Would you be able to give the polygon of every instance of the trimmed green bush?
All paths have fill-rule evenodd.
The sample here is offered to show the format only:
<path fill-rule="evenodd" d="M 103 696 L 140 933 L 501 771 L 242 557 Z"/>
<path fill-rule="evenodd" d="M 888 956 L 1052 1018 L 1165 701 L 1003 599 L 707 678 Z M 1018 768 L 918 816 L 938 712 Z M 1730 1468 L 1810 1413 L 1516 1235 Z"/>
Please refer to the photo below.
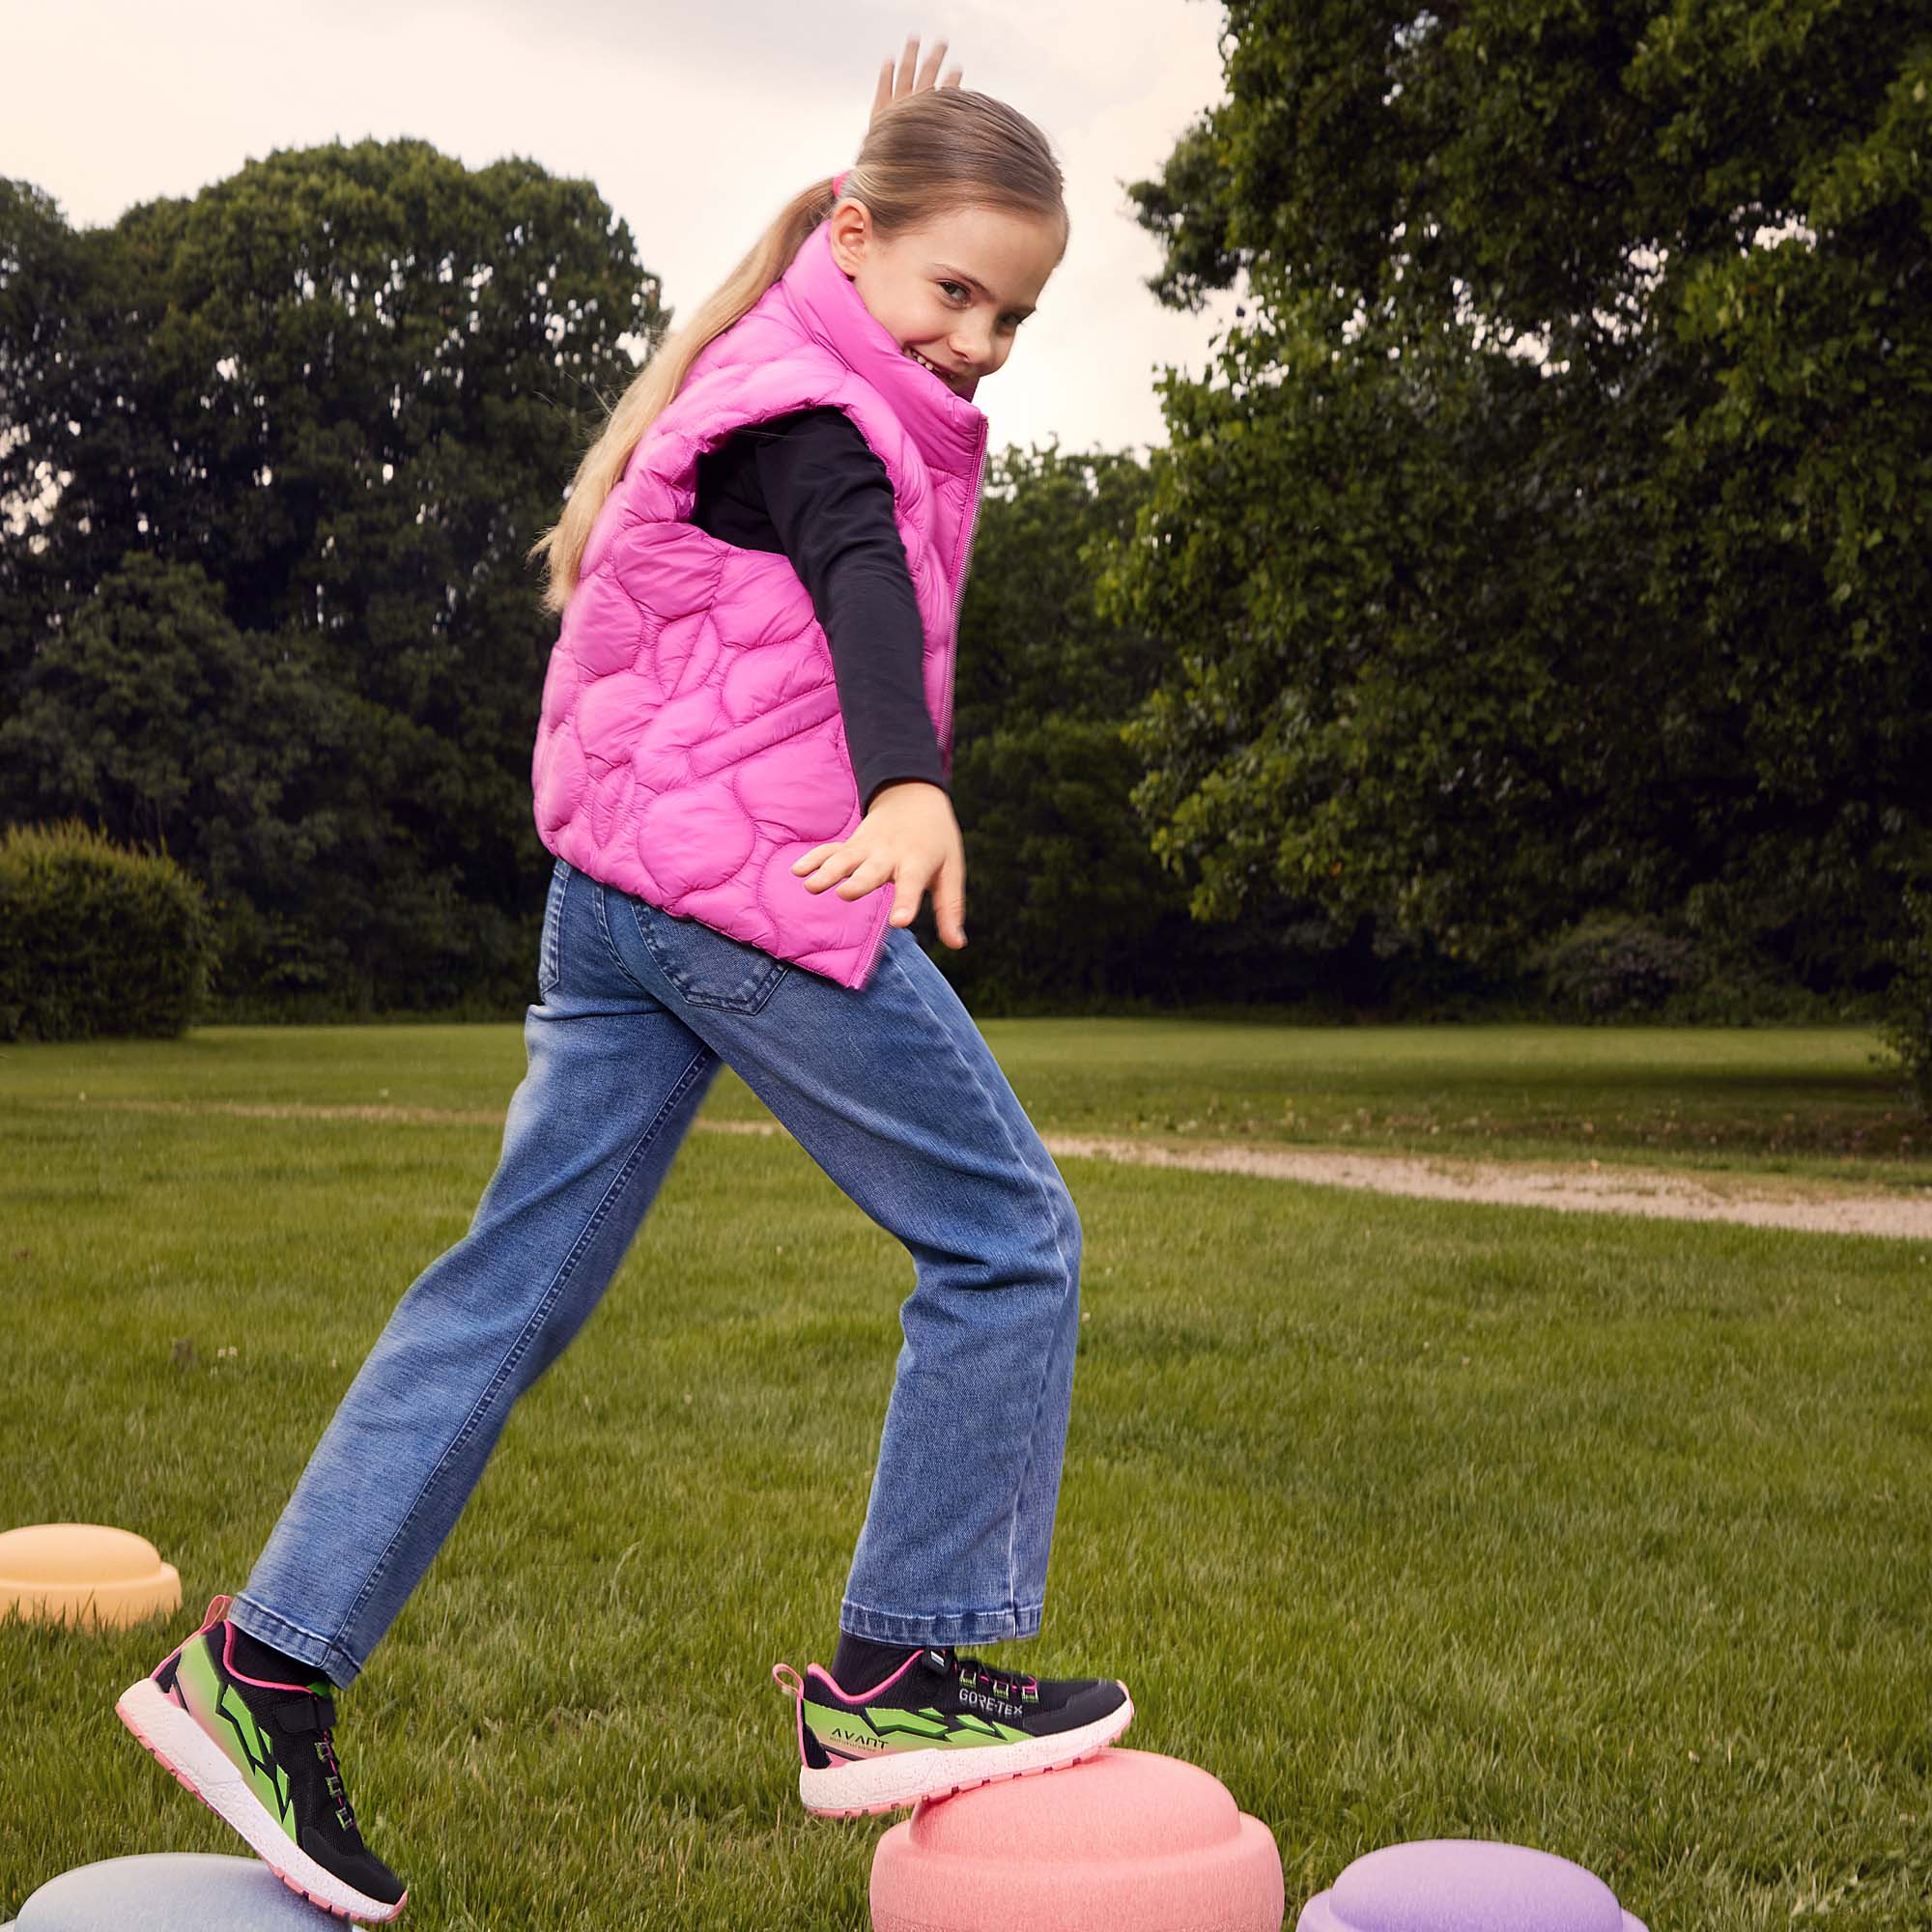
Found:
<path fill-rule="evenodd" d="M 0 1039 L 71 1040 L 103 1036 L 177 1037 L 202 1015 L 213 963 L 213 929 L 202 886 L 165 854 L 128 851 L 75 818 L 48 826 L 13 825 L 0 832 Z"/>
<path fill-rule="evenodd" d="M 1698 963 L 1694 942 L 1670 933 L 1646 919 L 1614 911 L 1587 914 L 1548 945 L 1538 955 L 1550 1000 L 1557 1008 L 1586 1019 L 1622 1019 L 1661 1010 L 1673 993 L 1695 982 Z"/>

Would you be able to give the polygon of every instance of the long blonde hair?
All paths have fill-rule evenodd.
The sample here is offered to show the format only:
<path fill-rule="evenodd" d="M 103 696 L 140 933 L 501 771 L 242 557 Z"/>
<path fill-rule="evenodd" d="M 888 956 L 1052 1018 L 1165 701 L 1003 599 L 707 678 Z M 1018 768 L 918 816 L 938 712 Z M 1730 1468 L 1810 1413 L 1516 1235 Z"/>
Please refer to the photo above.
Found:
<path fill-rule="evenodd" d="M 864 202 L 877 235 L 888 241 L 966 207 L 989 207 L 1060 221 L 1064 239 L 1068 229 L 1062 173 L 1040 129 L 1007 104 L 981 93 L 949 87 L 924 89 L 895 103 L 873 122 L 844 181 L 843 197 Z M 693 362 L 709 343 L 748 313 L 786 270 L 805 241 L 834 210 L 833 177 L 816 183 L 791 199 L 720 287 L 697 308 L 688 324 L 667 335 L 607 417 L 578 465 L 562 514 L 527 552 L 528 560 L 548 556 L 547 610 L 560 613 L 570 598 L 596 517 L 647 428 L 679 392 Z"/>

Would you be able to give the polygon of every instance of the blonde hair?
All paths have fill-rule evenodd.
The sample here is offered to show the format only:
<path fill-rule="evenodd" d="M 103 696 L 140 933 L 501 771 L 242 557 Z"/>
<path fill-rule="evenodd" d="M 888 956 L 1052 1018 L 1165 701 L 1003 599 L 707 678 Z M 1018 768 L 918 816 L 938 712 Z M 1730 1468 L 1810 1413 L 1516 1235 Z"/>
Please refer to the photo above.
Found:
<path fill-rule="evenodd" d="M 1040 129 L 1009 106 L 984 94 L 950 87 L 922 90 L 894 104 L 873 122 L 844 181 L 844 198 L 864 202 L 877 235 L 888 241 L 967 207 L 989 207 L 1061 223 L 1063 254 L 1068 230 L 1062 173 Z M 608 415 L 578 466 L 560 518 L 531 546 L 526 558 L 548 557 L 545 609 L 560 613 L 568 603 L 596 517 L 647 428 L 678 393 L 694 361 L 709 343 L 747 314 L 785 271 L 802 244 L 835 208 L 834 177 L 817 183 L 793 197 L 718 289 L 696 310 L 688 324 L 667 335 Z"/>

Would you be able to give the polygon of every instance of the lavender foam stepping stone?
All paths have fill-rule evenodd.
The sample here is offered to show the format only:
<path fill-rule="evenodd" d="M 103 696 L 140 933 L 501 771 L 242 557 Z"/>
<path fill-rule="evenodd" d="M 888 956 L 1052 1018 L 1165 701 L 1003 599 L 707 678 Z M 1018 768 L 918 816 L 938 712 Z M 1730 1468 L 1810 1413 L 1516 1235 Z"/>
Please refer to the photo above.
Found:
<path fill-rule="evenodd" d="M 351 1922 L 306 1901 L 258 1860 L 221 1855 L 178 1853 L 127 1856 L 77 1867 L 43 1884 L 26 1899 L 14 1925 L 0 1932 L 343 1932 Z"/>
<path fill-rule="evenodd" d="M 1346 1867 L 1332 1888 L 1309 1900 L 1297 1921 L 1296 1932 L 1646 1932 L 1599 1877 L 1568 1860 L 1531 1848 L 1482 1840 L 1437 1839 L 1397 1844 L 1369 1853 Z"/>

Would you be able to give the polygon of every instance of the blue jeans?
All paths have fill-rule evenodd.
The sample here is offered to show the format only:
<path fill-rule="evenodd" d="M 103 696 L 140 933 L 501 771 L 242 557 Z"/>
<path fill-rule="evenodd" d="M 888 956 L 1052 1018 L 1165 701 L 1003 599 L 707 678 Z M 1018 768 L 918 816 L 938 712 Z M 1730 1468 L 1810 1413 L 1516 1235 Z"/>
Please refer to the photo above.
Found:
<path fill-rule="evenodd" d="M 465 1236 L 410 1287 L 351 1384 L 230 1612 L 242 1630 L 349 1685 L 404 1605 L 477 1484 L 513 1405 L 576 1336 L 623 1259 L 722 1062 L 728 1063 L 834 1181 L 912 1253 L 916 1285 L 899 1309 L 903 1335 L 868 1501 L 838 1616 L 841 1629 L 877 1641 L 946 1645 L 1037 1634 L 1066 1436 L 1078 1321 L 1081 1224 L 1061 1175 L 967 1010 L 909 929 L 893 927 L 868 984 L 857 991 L 606 885 L 557 859 L 546 903 L 536 991 L 524 1027 L 528 1069 L 508 1106 L 499 1161 Z"/>

